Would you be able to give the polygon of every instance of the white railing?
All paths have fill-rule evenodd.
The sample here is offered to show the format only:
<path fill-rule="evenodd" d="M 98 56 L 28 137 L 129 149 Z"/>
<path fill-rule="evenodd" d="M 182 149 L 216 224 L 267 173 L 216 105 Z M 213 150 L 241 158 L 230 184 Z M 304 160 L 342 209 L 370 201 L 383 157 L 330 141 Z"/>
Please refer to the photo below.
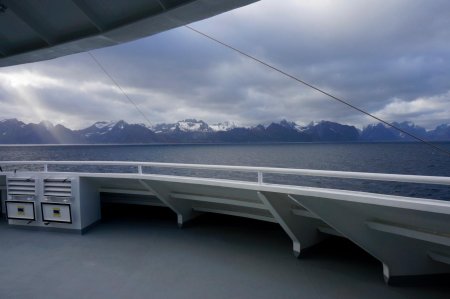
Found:
<path fill-rule="evenodd" d="M 0 166 L 38 165 L 43 166 L 43 171 L 48 172 L 49 166 L 61 165 L 70 166 L 121 166 L 136 167 L 137 173 L 144 175 L 143 167 L 165 168 L 195 170 L 210 170 L 219 171 L 240 172 L 253 173 L 257 174 L 258 181 L 259 185 L 264 183 L 264 174 L 274 174 L 293 175 L 334 178 L 349 179 L 355 179 L 379 181 L 388 181 L 410 183 L 445 185 L 450 185 L 450 177 L 436 176 L 411 175 L 395 174 L 373 173 L 355 172 L 299 169 L 266 167 L 238 166 L 218 165 L 194 164 L 166 163 L 152 162 L 111 161 L 0 161 Z"/>

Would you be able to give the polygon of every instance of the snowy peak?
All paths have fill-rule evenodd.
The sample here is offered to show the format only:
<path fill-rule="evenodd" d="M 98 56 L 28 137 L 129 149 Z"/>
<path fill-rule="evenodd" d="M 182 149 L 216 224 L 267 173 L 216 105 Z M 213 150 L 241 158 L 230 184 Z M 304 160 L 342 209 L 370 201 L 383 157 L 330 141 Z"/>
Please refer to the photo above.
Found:
<path fill-rule="evenodd" d="M 100 130 L 110 130 L 114 128 L 116 128 L 123 129 L 126 125 L 127 127 L 128 123 L 122 120 L 118 121 L 113 121 L 105 122 L 107 121 L 96 122 L 93 126 Z"/>
<path fill-rule="evenodd" d="M 201 120 L 191 119 L 187 119 L 182 121 L 177 122 L 176 127 L 178 129 L 181 131 L 186 132 L 211 132 L 212 130 L 209 126 L 208 124 Z"/>
<path fill-rule="evenodd" d="M 296 123 L 294 122 L 288 121 L 285 119 L 283 119 L 283 120 L 279 122 L 279 126 L 280 125 L 286 128 L 295 129 Z"/>
<path fill-rule="evenodd" d="M 223 131 L 228 131 L 238 127 L 236 124 L 236 123 L 230 121 L 226 121 L 224 122 L 218 123 L 208 126 L 210 127 L 212 131 L 216 132 Z"/>
<path fill-rule="evenodd" d="M 128 123 L 122 120 L 118 121 L 111 121 L 107 122 L 105 121 L 97 122 L 92 126 L 90 127 L 94 127 L 100 130 L 110 130 L 114 128 L 116 128 L 123 129 L 124 127 L 129 125 Z"/>
<path fill-rule="evenodd" d="M 115 126 L 117 122 L 113 121 L 108 122 L 104 121 L 100 121 L 95 123 L 92 125 L 96 128 L 101 130 L 105 128 L 111 128 Z"/>
<path fill-rule="evenodd" d="M 167 124 L 163 123 L 161 124 L 157 124 L 151 127 L 148 128 L 154 132 L 154 133 L 158 134 L 171 132 L 175 130 L 176 126 L 176 124 Z"/>
<path fill-rule="evenodd" d="M 143 124 L 130 124 L 122 120 L 118 121 L 103 121 L 97 122 L 82 130 L 71 130 L 61 125 L 54 125 L 49 122 L 44 121 L 37 124 L 30 123 L 26 124 L 16 119 L 0 120 L 0 144 L 48 144 L 89 143 L 100 144 L 115 143 L 119 144 L 138 143 L 240 143 L 263 142 L 308 142 L 312 141 L 325 142 L 372 141 L 413 141 L 411 137 L 382 123 L 369 125 L 362 130 L 359 130 L 353 126 L 327 121 L 313 122 L 305 126 L 300 125 L 295 122 L 284 120 L 273 122 L 268 126 L 260 125 L 249 127 L 238 126 L 233 122 L 229 121 L 208 125 L 205 121 L 194 119 L 187 119 L 169 124 L 158 124 L 150 127 Z M 427 130 L 411 122 L 392 123 L 405 131 L 432 141 L 450 141 L 450 124 L 446 123 L 438 126 L 432 130 Z"/>
<path fill-rule="evenodd" d="M 143 124 L 130 124 L 122 120 L 118 121 L 103 121 L 94 123 L 93 125 L 85 129 L 77 131 L 80 134 L 85 138 L 88 143 L 150 143 L 155 142 L 154 135 L 155 135 L 153 131 Z"/>
<path fill-rule="evenodd" d="M 186 120 L 179 121 L 175 123 L 167 124 L 166 123 L 158 124 L 150 128 L 153 131 L 158 134 L 164 133 L 183 132 L 213 132 L 214 130 L 205 122 L 201 120 L 191 119 L 184 119 Z"/>
<path fill-rule="evenodd" d="M 90 138 L 95 135 L 104 135 L 117 130 L 117 131 L 124 130 L 127 126 L 128 128 L 129 124 L 122 120 L 118 121 L 100 121 L 95 123 L 91 126 L 85 129 L 78 131 L 81 132 L 86 138 Z"/>
<path fill-rule="evenodd" d="M 285 118 L 284 120 L 280 121 L 279 125 L 281 125 L 281 126 L 289 129 L 293 129 L 299 132 L 303 132 L 308 128 L 303 126 L 297 124 L 297 123 L 291 121 L 287 121 Z"/>

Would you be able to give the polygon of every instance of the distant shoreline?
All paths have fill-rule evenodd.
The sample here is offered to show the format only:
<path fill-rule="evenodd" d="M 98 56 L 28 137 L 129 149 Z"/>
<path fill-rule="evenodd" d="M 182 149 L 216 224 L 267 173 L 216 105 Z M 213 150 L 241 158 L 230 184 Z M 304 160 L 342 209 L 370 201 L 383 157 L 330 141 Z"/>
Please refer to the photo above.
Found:
<path fill-rule="evenodd" d="M 315 142 L 238 142 L 240 143 L 233 142 L 227 143 L 223 142 L 213 143 L 167 143 L 108 143 L 86 144 L 0 144 L 0 147 L 62 147 L 67 146 L 92 147 L 125 146 L 177 146 L 208 145 L 212 146 L 223 145 L 227 146 L 231 145 L 237 145 L 241 146 L 250 145 L 273 145 L 306 144 L 376 144 L 422 144 L 418 141 L 334 141 L 336 142 L 328 141 L 317 141 Z M 447 141 L 428 141 L 431 143 L 450 143 L 450 141 Z"/>

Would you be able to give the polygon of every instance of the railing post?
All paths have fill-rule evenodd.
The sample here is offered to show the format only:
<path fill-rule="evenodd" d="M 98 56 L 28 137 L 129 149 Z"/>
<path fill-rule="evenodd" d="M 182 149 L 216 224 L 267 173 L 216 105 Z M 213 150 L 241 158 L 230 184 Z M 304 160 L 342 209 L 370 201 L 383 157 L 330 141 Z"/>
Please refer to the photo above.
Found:
<path fill-rule="evenodd" d="M 44 164 L 44 172 L 48 172 L 48 164 Z"/>
<path fill-rule="evenodd" d="M 258 172 L 258 184 L 263 184 L 263 172 L 259 171 Z"/>
<path fill-rule="evenodd" d="M 142 165 L 138 165 L 138 172 L 139 174 L 143 174 Z"/>

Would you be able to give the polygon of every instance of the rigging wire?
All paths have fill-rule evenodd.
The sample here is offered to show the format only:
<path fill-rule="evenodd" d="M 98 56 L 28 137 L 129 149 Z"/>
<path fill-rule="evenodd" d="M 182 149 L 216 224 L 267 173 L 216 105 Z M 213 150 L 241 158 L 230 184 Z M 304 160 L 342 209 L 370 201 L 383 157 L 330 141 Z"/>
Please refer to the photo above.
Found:
<path fill-rule="evenodd" d="M 380 122 L 410 137 L 427 145 L 436 150 L 446 154 L 450 156 L 450 151 L 440 146 L 438 146 L 428 141 L 382 119 L 354 105 L 343 99 L 333 95 L 328 92 L 289 73 L 279 68 L 245 52 L 226 43 L 219 40 L 214 37 L 196 29 L 188 25 L 185 25 L 185 29 L 186 28 L 204 37 L 238 53 L 281 74 L 316 91 L 325 95 L 330 98 L 343 104 Z"/>
<path fill-rule="evenodd" d="M 90 51 L 86 51 L 94 61 L 107 76 L 117 87 L 123 94 L 127 100 L 131 103 L 142 116 L 147 122 L 151 128 L 152 124 L 148 117 L 147 117 L 139 107 L 126 93 L 112 76 L 103 66 Z"/>

